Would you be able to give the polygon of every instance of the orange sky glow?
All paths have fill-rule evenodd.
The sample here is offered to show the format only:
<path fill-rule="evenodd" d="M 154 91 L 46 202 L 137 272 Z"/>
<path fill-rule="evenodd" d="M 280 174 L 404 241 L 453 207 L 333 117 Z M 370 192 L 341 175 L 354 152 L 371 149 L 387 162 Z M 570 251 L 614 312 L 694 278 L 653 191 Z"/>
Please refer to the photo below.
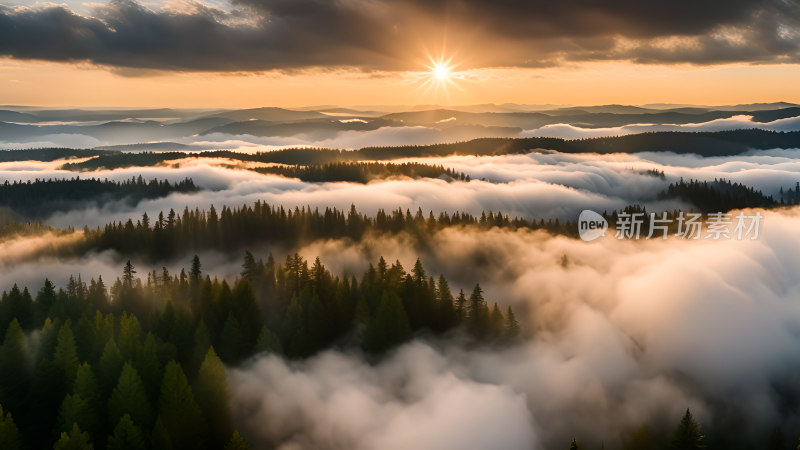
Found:
<path fill-rule="evenodd" d="M 691 65 L 643 65 L 626 62 L 583 63 L 553 68 L 505 68 L 458 70 L 457 61 L 452 62 L 453 71 L 448 82 L 432 82 L 430 68 L 421 62 L 419 72 L 362 72 L 350 69 L 306 69 L 289 72 L 276 71 L 231 73 L 198 72 L 136 71 L 117 72 L 108 68 L 84 63 L 65 63 L 19 60 L 4 57 L 0 62 L 0 102 L 8 105 L 69 106 L 164 107 L 230 107 L 338 105 L 417 105 L 421 104 L 454 105 L 493 103 L 510 103 L 574 105 L 671 103 L 712 105 L 779 101 L 800 102 L 800 84 L 796 82 L 800 67 L 796 64 L 695 66 Z"/>

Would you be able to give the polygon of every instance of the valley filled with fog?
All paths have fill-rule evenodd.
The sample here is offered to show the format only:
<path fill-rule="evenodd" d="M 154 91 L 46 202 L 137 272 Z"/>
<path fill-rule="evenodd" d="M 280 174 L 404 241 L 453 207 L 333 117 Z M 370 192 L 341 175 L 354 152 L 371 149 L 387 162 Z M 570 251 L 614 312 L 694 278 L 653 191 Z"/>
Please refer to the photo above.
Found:
<path fill-rule="evenodd" d="M 535 110 L 519 105 L 478 110 L 383 111 L 239 110 L 109 112 L 105 111 L 6 111 L 0 118 L 0 149 L 54 148 L 52 154 L 0 151 L 0 292 L 26 288 L 34 300 L 48 278 L 58 289 L 101 277 L 110 288 L 108 310 L 119 316 L 116 304 L 135 291 L 143 315 L 140 341 L 151 328 L 159 345 L 174 345 L 180 357 L 182 341 L 159 328 L 167 309 L 185 310 L 189 349 L 203 322 L 211 345 L 223 346 L 231 425 L 255 448 L 399 449 L 412 448 L 567 448 L 573 439 L 590 448 L 655 448 L 631 444 L 647 423 L 650 443 L 666 442 L 688 407 L 702 426 L 710 448 L 762 448 L 776 428 L 791 443 L 800 431 L 800 234 L 800 150 L 797 146 L 736 148 L 702 156 L 689 147 L 635 149 L 631 151 L 560 151 L 545 147 L 506 151 L 518 138 L 555 137 L 560 145 L 616 145 L 623 136 L 652 132 L 706 133 L 709 148 L 725 139 L 729 130 L 765 130 L 775 139 L 794 140 L 800 128 L 798 107 L 634 108 Z M 634 207 L 650 212 L 705 211 L 716 201 L 732 206 L 718 212 L 764 215 L 757 239 L 615 239 L 612 214 Z M 250 334 L 235 305 L 230 314 L 242 324 L 242 348 L 231 354 L 225 317 L 214 328 L 199 299 L 205 276 L 215 299 L 253 287 L 253 299 L 263 319 Z M 469 327 L 478 312 L 463 311 L 463 325 L 409 310 L 430 292 L 432 308 L 449 308 L 443 286 L 469 297 L 477 283 L 499 328 L 477 333 Z M 298 147 L 297 159 L 316 147 L 351 151 L 374 146 L 373 154 L 392 151 L 392 157 L 315 164 L 262 162 L 274 150 Z M 390 306 L 408 313 L 409 332 L 376 345 L 369 333 Z M 591 243 L 578 239 L 577 216 L 586 209 L 605 214 L 612 224 L 605 236 Z M 300 305 L 304 333 L 317 323 L 344 323 L 313 346 L 302 346 L 290 324 L 295 303 Z M 58 347 L 44 324 L 23 328 L 30 361 L 39 361 L 38 348 Z M 453 151 L 426 154 L 403 157 L 405 148 L 455 142 Z M 477 152 L 461 140 L 498 136 L 497 149 Z M 345 302 L 346 319 L 312 316 L 320 297 L 326 312 Z M 147 153 L 185 152 L 146 163 L 133 158 Z M 60 313 L 59 323 L 77 327 L 82 313 Z M 191 385 L 200 364 L 189 355 L 184 365 Z M 330 292 L 318 286 L 323 265 Z M 231 149 L 248 156 L 199 152 Z M 398 304 L 384 298 L 399 285 Z M 370 292 L 371 276 L 385 292 Z M 90 164 L 111 157 L 117 166 Z M 158 428 L 154 415 L 145 419 L 149 429 Z M 293 275 L 307 278 L 290 289 Z M 576 141 L 604 137 L 611 141 Z"/>

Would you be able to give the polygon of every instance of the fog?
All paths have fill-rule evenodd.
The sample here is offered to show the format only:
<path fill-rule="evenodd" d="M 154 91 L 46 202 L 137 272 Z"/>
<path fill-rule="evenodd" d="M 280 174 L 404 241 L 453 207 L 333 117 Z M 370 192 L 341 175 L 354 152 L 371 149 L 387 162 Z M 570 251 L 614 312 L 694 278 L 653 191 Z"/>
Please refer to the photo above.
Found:
<path fill-rule="evenodd" d="M 377 364 L 369 364 L 356 352 L 329 351 L 303 362 L 288 362 L 273 356 L 258 356 L 241 368 L 231 370 L 235 409 L 247 436 L 260 448 L 552 448 L 567 447 L 573 437 L 592 447 L 618 447 L 621 432 L 630 431 L 645 422 L 657 430 L 672 430 L 687 406 L 707 429 L 733 425 L 760 446 L 776 424 L 789 432 L 800 425 L 780 387 L 798 388 L 796 373 L 800 363 L 800 281 L 794 276 L 800 268 L 798 227 L 800 210 L 766 214 L 759 240 L 726 240 L 622 242 L 609 237 L 590 243 L 533 232 L 493 230 L 479 234 L 450 230 L 438 235 L 422 258 L 427 267 L 453 275 L 469 266 L 477 280 L 487 287 L 487 300 L 514 305 L 529 337 L 519 345 L 502 349 L 465 349 L 457 340 L 420 338 L 396 350 Z M 353 254 L 368 255 L 363 246 L 326 243 L 306 250 L 320 252 L 325 263 L 338 259 L 357 261 Z M 388 257 L 408 258 L 410 251 L 400 240 L 394 244 L 372 243 Z M 490 262 L 476 265 L 488 255 Z"/>
<path fill-rule="evenodd" d="M 652 211 L 690 207 L 675 200 L 657 200 L 658 194 L 671 183 L 683 179 L 713 180 L 723 178 L 751 186 L 777 198 L 780 189 L 793 188 L 800 179 L 800 150 L 754 151 L 737 157 L 705 157 L 667 153 L 612 154 L 608 155 L 541 153 L 487 157 L 458 156 L 401 160 L 441 165 L 471 176 L 471 182 L 449 182 L 438 179 L 401 179 L 377 180 L 368 184 L 346 183 L 312 183 L 231 168 L 231 161 L 222 159 L 190 159 L 175 161 L 173 167 L 131 168 L 82 173 L 59 170 L 60 162 L 45 163 L 29 162 L 0 163 L 0 182 L 44 178 L 94 177 L 103 179 L 124 180 L 137 176 L 178 181 L 188 177 L 205 190 L 195 193 L 178 193 L 132 205 L 125 201 L 97 204 L 53 214 L 45 222 L 58 227 L 100 226 L 110 221 L 137 219 L 145 211 L 152 216 L 172 208 L 181 211 L 185 207 L 207 209 L 211 205 L 239 206 L 261 201 L 290 208 L 308 206 L 315 208 L 335 207 L 347 210 L 353 203 L 363 212 L 374 214 L 377 210 L 398 208 L 438 212 L 464 211 L 479 215 L 484 210 L 499 211 L 522 218 L 573 220 L 581 210 L 611 211 L 632 204 L 642 204 Z M 652 169 L 664 171 L 664 179 L 643 173 Z"/>
<path fill-rule="evenodd" d="M 781 392 L 800 389 L 800 280 L 795 276 L 800 270 L 800 209 L 765 211 L 759 240 L 619 241 L 609 235 L 592 243 L 530 231 L 444 229 L 421 246 L 409 236 L 373 237 L 360 242 L 321 239 L 298 248 L 263 247 L 251 249 L 262 259 L 271 250 L 279 260 L 292 250 L 310 259 L 318 256 L 335 273 L 358 274 L 381 256 L 410 268 L 419 256 L 430 275 L 445 274 L 454 289 L 469 289 L 479 281 L 489 302 L 513 306 L 526 334 L 521 343 L 505 348 L 468 348 L 457 335 L 434 338 L 422 335 L 376 362 L 354 350 L 334 349 L 299 363 L 263 355 L 229 371 L 238 426 L 256 448 L 558 448 L 568 446 L 573 436 L 588 445 L 616 447 L 622 434 L 646 422 L 659 432 L 671 429 L 688 406 L 713 436 L 714 429 L 736 429 L 759 446 L 771 428 L 780 423 L 787 432 L 800 428 L 795 401 Z M 399 207 L 472 211 L 491 209 L 527 216 L 574 217 L 581 208 L 609 209 L 652 196 L 674 179 L 725 177 L 774 192 L 778 186 L 793 186 L 798 177 L 797 151 L 775 150 L 728 158 L 704 158 L 666 153 L 627 155 L 564 155 L 545 153 L 482 158 L 454 157 L 429 160 L 472 175 L 472 182 L 395 179 L 367 184 L 337 183 L 315 184 L 221 167 L 226 161 L 181 160 L 177 168 L 133 168 L 80 175 L 124 180 L 136 175 L 177 180 L 187 177 L 209 190 L 142 202 L 134 210 L 122 204 L 107 204 L 49 217 L 51 225 L 94 225 L 169 208 L 237 206 L 259 200 L 274 204 L 348 207 L 352 201 L 362 211 Z M 81 274 L 84 280 L 101 275 L 109 282 L 120 275 L 123 259 L 111 251 L 72 258 L 40 257 L 40 252 L 81 239 L 79 233 L 5 238 L 0 243 L 0 282 L 5 290 L 15 282 L 36 292 L 46 276 L 62 287 L 70 274 Z M 0 163 L 0 180 L 76 176 L 57 169 L 57 163 Z M 230 254 L 202 253 L 203 271 L 233 280 L 241 269 L 241 255 L 238 248 Z M 165 264 L 173 273 L 190 264 L 188 256 Z M 652 168 L 666 171 L 665 180 L 640 173 Z M 134 260 L 140 275 L 155 267 Z"/>
<path fill-rule="evenodd" d="M 685 124 L 669 124 L 635 123 L 617 127 L 586 127 L 565 123 L 548 124 L 538 128 L 523 130 L 514 126 L 500 127 L 489 127 L 472 124 L 457 125 L 453 118 L 443 120 L 437 126 L 386 126 L 367 131 L 344 130 L 336 131 L 326 129 L 324 123 L 320 129 L 286 135 L 287 131 L 279 131 L 284 135 L 266 136 L 257 136 L 246 134 L 230 134 L 216 131 L 205 134 L 188 133 L 171 135 L 167 140 L 203 148 L 230 149 L 241 151 L 259 151 L 298 147 L 316 147 L 352 149 L 374 146 L 423 145 L 456 142 L 486 137 L 553 137 L 571 139 L 618 136 L 655 131 L 705 131 L 710 132 L 741 129 L 758 129 L 774 131 L 800 131 L 800 117 L 791 117 L 768 122 L 754 122 L 750 115 L 738 115 L 728 118 Z M 157 128 L 136 133 L 101 134 L 81 133 L 80 127 L 76 127 L 70 132 L 42 131 L 43 134 L 24 137 L 0 139 L 0 148 L 7 149 L 50 147 L 90 148 L 112 145 L 164 141 L 163 131 Z M 363 121 L 362 119 L 352 118 L 341 121 Z M 82 125 L 97 125 L 93 121 Z M 642 115 L 642 120 L 646 120 L 647 115 Z"/>

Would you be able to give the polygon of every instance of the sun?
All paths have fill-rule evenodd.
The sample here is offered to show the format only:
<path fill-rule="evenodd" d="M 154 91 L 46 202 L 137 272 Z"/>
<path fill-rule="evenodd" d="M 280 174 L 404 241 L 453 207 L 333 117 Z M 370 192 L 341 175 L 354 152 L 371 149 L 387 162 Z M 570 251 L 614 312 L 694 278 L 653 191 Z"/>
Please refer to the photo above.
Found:
<path fill-rule="evenodd" d="M 448 58 L 442 57 L 435 58 L 428 54 L 428 63 L 423 66 L 429 69 L 425 72 L 416 72 L 414 76 L 420 83 L 419 87 L 426 92 L 432 92 L 436 98 L 441 94 L 447 99 L 449 96 L 449 89 L 463 90 L 459 83 L 464 81 L 465 78 L 463 72 L 459 71 L 459 65 L 453 63 L 454 55 Z"/>
<path fill-rule="evenodd" d="M 451 74 L 451 68 L 444 62 L 440 61 L 438 62 L 434 62 L 431 68 L 431 75 L 436 81 L 441 82 L 446 82 L 450 80 Z"/>

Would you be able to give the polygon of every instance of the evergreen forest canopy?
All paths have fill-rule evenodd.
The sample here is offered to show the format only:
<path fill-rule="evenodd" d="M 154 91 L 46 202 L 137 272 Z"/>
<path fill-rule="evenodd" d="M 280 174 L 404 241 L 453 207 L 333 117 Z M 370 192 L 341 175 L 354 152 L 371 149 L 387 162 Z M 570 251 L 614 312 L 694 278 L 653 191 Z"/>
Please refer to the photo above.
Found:
<path fill-rule="evenodd" d="M 102 276 L 87 282 L 71 277 L 67 286 L 58 289 L 47 279 L 35 295 L 15 284 L 0 301 L 0 335 L 5 336 L 0 351 L 0 443 L 4 450 L 21 448 L 87 449 L 176 448 L 238 448 L 245 443 L 233 429 L 224 364 L 236 365 L 256 353 L 268 352 L 291 358 L 305 358 L 329 347 L 358 347 L 376 356 L 422 333 L 455 333 L 467 337 L 471 345 L 500 345 L 515 341 L 522 331 L 510 306 L 503 312 L 496 303 L 490 308 L 478 283 L 470 292 L 453 292 L 444 276 L 430 277 L 418 260 L 409 273 L 397 262 L 389 266 L 383 258 L 359 277 L 331 274 L 317 258 L 311 266 L 295 253 L 278 264 L 270 254 L 266 262 L 246 252 L 241 276 L 231 283 L 203 273 L 200 259 L 195 255 L 190 270 L 171 275 L 166 268 L 149 272 L 142 279 L 129 260 L 108 290 Z M 37 333 L 40 345 L 33 345 L 29 334 Z"/>
<path fill-rule="evenodd" d="M 178 151 L 125 153 L 114 150 L 84 150 L 57 148 L 0 151 L 0 162 L 33 160 L 40 161 L 54 161 L 59 159 L 89 157 L 87 161 L 66 163 L 64 169 L 78 171 L 89 171 L 138 166 L 152 166 L 183 158 L 225 158 L 248 162 L 275 163 L 291 165 L 318 165 L 339 162 L 370 161 L 383 161 L 404 158 L 437 157 L 456 155 L 491 156 L 528 153 L 537 150 L 548 150 L 566 153 L 635 153 L 649 151 L 659 152 L 668 151 L 681 154 L 696 154 L 702 156 L 728 156 L 741 154 L 753 149 L 800 148 L 800 131 L 784 132 L 750 129 L 712 132 L 649 132 L 622 136 L 579 139 L 569 139 L 541 137 L 523 138 L 482 138 L 463 142 L 427 145 L 367 147 L 356 150 L 345 150 L 310 148 L 294 148 L 250 154 L 226 150 L 191 152 Z"/>
<path fill-rule="evenodd" d="M 175 183 L 154 179 L 147 181 L 139 176 L 120 182 L 92 178 L 86 179 L 75 178 L 69 179 L 59 179 L 37 180 L 22 182 L 10 182 L 6 180 L 0 187 L 0 207 L 6 207 L 27 218 L 36 219 L 43 219 L 56 212 L 64 212 L 89 206 L 100 206 L 109 202 L 123 201 L 130 206 L 135 206 L 142 200 L 163 197 L 173 193 L 184 193 L 195 192 L 199 190 L 192 180 L 187 178 Z"/>

